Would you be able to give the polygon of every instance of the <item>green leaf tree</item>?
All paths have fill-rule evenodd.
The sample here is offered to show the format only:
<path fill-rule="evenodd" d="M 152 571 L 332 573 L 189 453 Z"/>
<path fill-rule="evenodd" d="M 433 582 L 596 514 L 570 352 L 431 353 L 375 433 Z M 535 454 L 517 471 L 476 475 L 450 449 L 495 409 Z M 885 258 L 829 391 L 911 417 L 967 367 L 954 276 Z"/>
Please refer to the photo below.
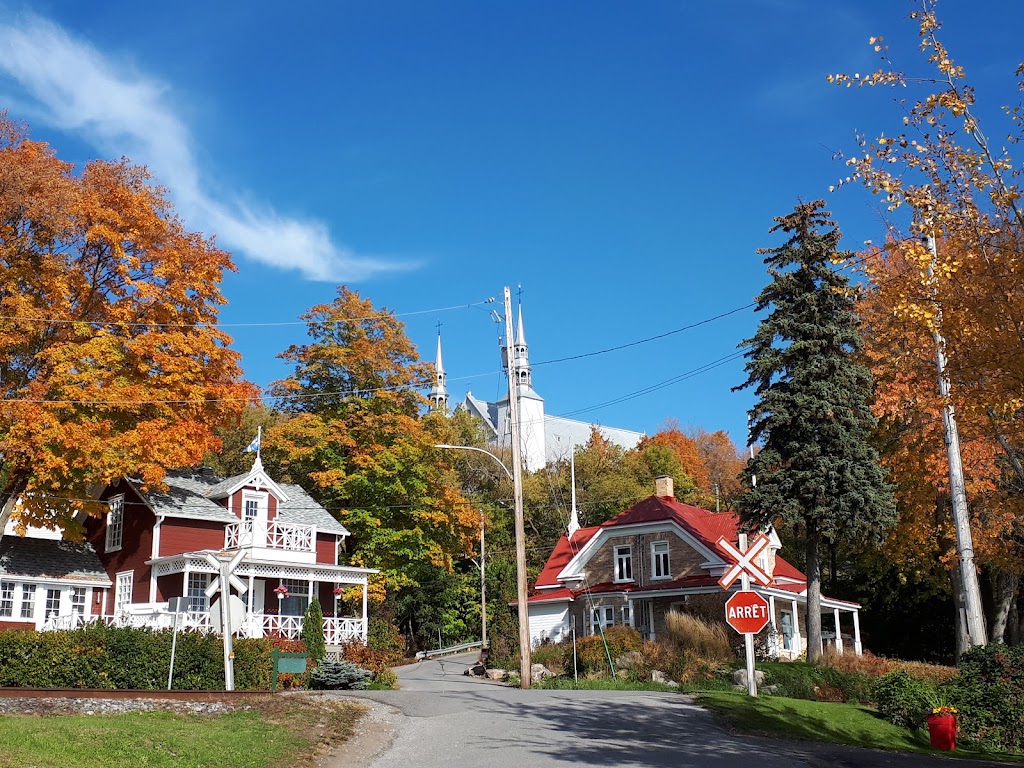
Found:
<path fill-rule="evenodd" d="M 803 529 L 806 543 L 808 661 L 821 656 L 821 579 L 820 556 L 822 543 L 841 537 L 880 541 L 897 517 L 893 497 L 869 440 L 875 421 L 870 406 L 873 384 L 869 370 L 853 358 L 861 343 L 849 280 L 831 266 L 847 256 L 837 250 L 841 235 L 821 200 L 799 204 L 770 230 L 791 235 L 782 247 L 762 250 L 771 280 L 757 298 L 757 312 L 768 310 L 754 337 L 745 341 L 747 381 L 736 389 L 754 387 L 758 400 L 750 412 L 751 441 L 761 441 L 763 448 L 744 470 L 748 482 L 755 475 L 757 484 L 736 503 L 742 519 L 753 528 L 764 528 L 781 519 L 785 524 Z"/>

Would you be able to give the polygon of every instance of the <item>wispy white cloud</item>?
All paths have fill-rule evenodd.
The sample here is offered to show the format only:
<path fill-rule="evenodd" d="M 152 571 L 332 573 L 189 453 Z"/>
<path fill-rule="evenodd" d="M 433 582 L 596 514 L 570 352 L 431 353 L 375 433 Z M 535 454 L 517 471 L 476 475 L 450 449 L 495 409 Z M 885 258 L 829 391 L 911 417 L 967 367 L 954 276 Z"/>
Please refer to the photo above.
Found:
<path fill-rule="evenodd" d="M 190 226 L 216 235 L 221 246 L 259 262 L 283 269 L 296 270 L 309 279 L 341 282 L 362 279 L 378 273 L 409 268 L 409 264 L 361 256 L 335 242 L 323 222 L 296 219 L 275 212 L 271 206 L 242 202 L 243 194 L 228 198 L 210 193 L 211 180 L 205 178 L 196 156 L 192 133 L 171 105 L 167 86 L 119 61 L 115 63 L 87 42 L 74 37 L 49 20 L 29 13 L 0 23 L 0 78 L 5 76 L 16 91 L 4 95 L 7 104 L 15 104 L 22 118 L 76 135 L 108 156 L 127 156 L 146 165 L 170 192 L 180 213 Z"/>

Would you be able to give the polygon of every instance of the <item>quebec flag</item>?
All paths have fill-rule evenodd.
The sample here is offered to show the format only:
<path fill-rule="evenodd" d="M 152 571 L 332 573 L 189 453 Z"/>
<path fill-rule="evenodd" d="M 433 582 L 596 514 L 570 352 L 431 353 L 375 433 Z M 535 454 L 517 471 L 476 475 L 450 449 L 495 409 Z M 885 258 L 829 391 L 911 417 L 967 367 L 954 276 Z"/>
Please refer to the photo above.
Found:
<path fill-rule="evenodd" d="M 244 450 L 245 453 L 254 452 L 259 453 L 261 445 L 261 428 L 256 437 L 252 441 Z"/>

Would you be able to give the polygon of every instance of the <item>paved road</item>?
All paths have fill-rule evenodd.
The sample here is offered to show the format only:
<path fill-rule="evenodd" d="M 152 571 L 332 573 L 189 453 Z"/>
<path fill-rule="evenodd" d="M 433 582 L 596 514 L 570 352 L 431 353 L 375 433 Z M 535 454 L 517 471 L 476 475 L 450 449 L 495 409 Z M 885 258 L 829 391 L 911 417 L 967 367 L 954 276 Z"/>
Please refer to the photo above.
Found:
<path fill-rule="evenodd" d="M 372 704 L 372 712 L 362 723 L 371 746 L 345 756 L 336 764 L 377 768 L 559 768 L 567 766 L 646 766 L 652 768 L 883 768 L 964 768 L 994 764 L 740 736 L 721 729 L 709 714 L 679 694 L 597 691 L 526 691 L 464 677 L 461 673 L 475 657 L 467 655 L 398 668 L 401 690 L 358 692 L 358 697 Z"/>

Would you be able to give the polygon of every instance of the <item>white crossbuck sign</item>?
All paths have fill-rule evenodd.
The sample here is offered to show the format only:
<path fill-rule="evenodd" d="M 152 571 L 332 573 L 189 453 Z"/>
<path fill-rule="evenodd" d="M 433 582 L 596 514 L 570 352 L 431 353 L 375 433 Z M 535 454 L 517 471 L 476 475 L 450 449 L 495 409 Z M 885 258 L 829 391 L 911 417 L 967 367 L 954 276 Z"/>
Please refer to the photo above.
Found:
<path fill-rule="evenodd" d="M 756 581 L 765 586 L 770 585 L 772 580 L 753 560 L 771 543 L 766 535 L 761 534 L 752 541 L 746 551 L 742 552 L 733 544 L 723 537 L 718 540 L 717 544 L 729 554 L 736 558 L 737 562 L 728 569 L 718 582 L 723 589 L 728 589 L 745 571 Z"/>

